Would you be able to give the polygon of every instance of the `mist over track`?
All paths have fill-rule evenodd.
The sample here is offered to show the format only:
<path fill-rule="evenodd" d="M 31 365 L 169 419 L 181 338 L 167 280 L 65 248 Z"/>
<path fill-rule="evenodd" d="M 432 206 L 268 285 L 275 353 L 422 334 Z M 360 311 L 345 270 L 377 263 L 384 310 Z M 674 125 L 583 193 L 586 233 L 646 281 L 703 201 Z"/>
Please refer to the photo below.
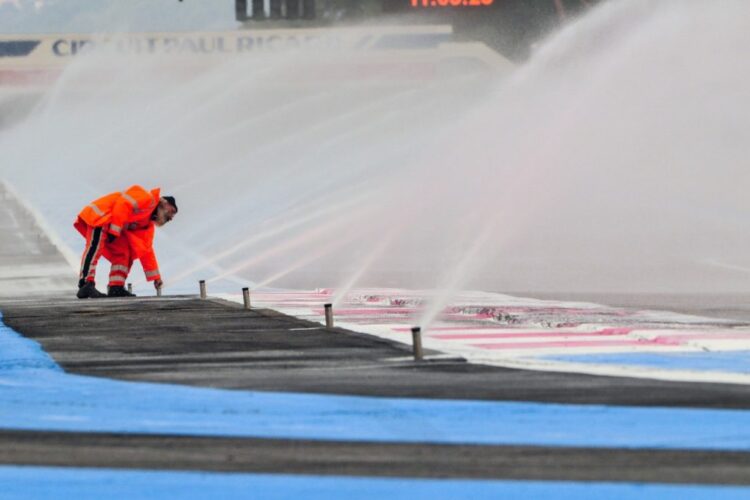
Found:
<path fill-rule="evenodd" d="M 181 214 L 157 240 L 165 274 L 174 291 L 200 277 L 217 280 L 213 289 L 247 283 L 292 287 L 402 286 L 446 289 L 435 310 L 457 289 L 622 292 L 747 292 L 750 261 L 746 160 L 750 141 L 750 71 L 744 63 L 749 39 L 750 8 L 745 1 L 695 2 L 638 0 L 606 2 L 541 44 L 533 58 L 508 76 L 470 70 L 430 76 L 381 63 L 378 53 L 301 51 L 197 62 L 195 58 L 129 57 L 95 52 L 71 65 L 26 122 L 1 132 L 2 174 L 17 187 L 75 251 L 83 244 L 69 225 L 81 205 L 96 196 L 137 183 L 160 186 L 180 200 Z"/>

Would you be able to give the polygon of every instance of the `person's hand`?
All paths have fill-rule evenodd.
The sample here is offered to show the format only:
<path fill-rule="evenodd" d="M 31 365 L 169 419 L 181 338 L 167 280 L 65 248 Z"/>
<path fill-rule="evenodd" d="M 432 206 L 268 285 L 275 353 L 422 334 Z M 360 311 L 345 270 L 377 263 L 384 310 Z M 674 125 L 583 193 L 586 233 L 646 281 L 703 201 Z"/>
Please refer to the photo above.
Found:
<path fill-rule="evenodd" d="M 160 279 L 158 279 L 154 281 L 154 285 L 155 289 L 159 289 L 163 287 L 163 281 Z"/>

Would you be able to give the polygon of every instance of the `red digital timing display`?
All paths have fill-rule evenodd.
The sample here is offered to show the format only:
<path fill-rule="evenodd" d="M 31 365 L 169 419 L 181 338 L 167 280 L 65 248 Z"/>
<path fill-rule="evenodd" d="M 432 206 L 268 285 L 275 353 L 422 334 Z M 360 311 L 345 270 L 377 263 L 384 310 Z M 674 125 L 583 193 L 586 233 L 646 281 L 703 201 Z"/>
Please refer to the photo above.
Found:
<path fill-rule="evenodd" d="M 478 7 L 489 6 L 493 4 L 494 0 L 410 0 L 410 4 L 412 8 L 435 7 Z"/>

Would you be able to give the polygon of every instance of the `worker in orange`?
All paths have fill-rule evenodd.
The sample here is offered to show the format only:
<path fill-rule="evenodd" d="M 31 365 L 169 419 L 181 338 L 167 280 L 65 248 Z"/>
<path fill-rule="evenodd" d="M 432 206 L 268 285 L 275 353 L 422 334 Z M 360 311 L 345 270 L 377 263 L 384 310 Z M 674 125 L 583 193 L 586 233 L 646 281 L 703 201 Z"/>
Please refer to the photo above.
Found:
<path fill-rule="evenodd" d="M 86 239 L 86 246 L 82 257 L 77 298 L 126 297 L 136 296 L 125 289 L 125 283 L 134 260 L 140 259 L 147 281 L 152 281 L 157 289 L 163 285 L 153 247 L 154 227 L 160 227 L 172 220 L 178 210 L 175 200 L 172 196 L 161 196 L 159 187 L 148 191 L 137 184 L 124 191 L 112 193 L 94 201 L 82 209 L 73 225 Z M 97 264 L 102 255 L 111 262 L 108 293 L 104 294 L 95 288 L 95 276 Z"/>

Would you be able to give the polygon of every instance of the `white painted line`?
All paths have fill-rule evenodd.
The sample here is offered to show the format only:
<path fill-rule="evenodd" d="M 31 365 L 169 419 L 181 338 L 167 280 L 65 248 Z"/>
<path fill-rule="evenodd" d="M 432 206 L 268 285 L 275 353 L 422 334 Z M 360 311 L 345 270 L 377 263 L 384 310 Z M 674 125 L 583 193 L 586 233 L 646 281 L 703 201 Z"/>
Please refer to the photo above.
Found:
<path fill-rule="evenodd" d="M 669 370 L 643 366 L 578 363 L 524 358 L 509 358 L 505 359 L 472 357 L 466 360 L 470 362 L 502 367 L 529 370 L 568 373 L 577 373 L 593 375 L 636 378 L 681 382 L 718 383 L 740 384 L 745 385 L 750 384 L 750 374 L 733 373 L 713 371 Z"/>
<path fill-rule="evenodd" d="M 452 354 L 446 353 L 439 354 L 431 355 L 426 355 L 422 358 L 425 360 L 448 360 L 467 361 L 463 357 Z M 409 355 L 409 356 L 386 358 L 382 361 L 391 362 L 396 362 L 413 361 L 414 359 L 413 355 Z"/>

